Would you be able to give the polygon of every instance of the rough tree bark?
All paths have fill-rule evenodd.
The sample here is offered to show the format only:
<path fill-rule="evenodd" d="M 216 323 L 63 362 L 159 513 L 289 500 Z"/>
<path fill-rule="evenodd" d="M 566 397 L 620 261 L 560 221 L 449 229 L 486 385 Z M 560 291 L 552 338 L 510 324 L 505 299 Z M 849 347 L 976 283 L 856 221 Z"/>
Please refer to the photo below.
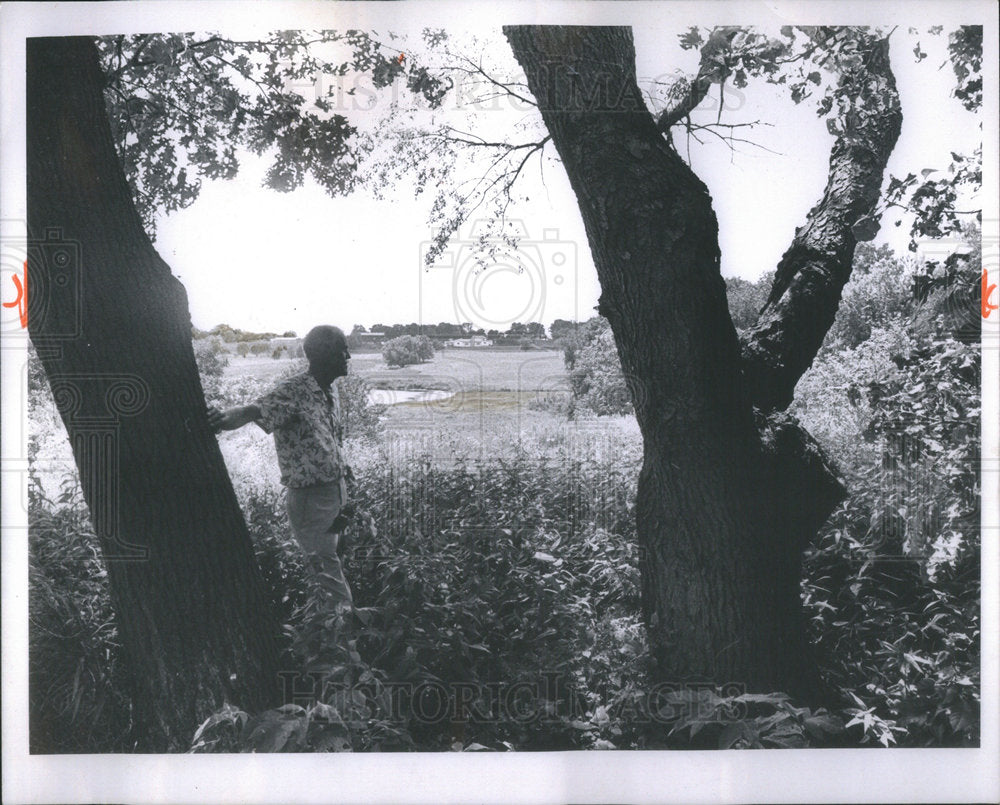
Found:
<path fill-rule="evenodd" d="M 185 750 L 199 722 L 225 701 L 256 711 L 276 702 L 278 692 L 277 624 L 270 611 L 246 527 L 214 436 L 207 425 L 205 404 L 193 352 L 186 292 L 153 248 L 140 223 L 114 149 L 102 94 L 104 78 L 92 40 L 77 37 L 27 40 L 27 175 L 30 283 L 29 333 L 43 364 L 71 442 L 84 493 L 104 555 L 120 636 L 129 665 L 140 750 Z"/>
<path fill-rule="evenodd" d="M 646 108 L 636 82 L 634 46 L 628 28 L 509 26 L 503 29 L 523 70 L 577 197 L 602 290 L 599 310 L 610 322 L 645 444 L 636 505 L 644 613 L 654 657 L 663 681 L 729 683 L 814 697 L 819 684 L 806 644 L 799 595 L 802 547 L 843 497 L 843 488 L 814 441 L 787 415 L 775 412 L 775 372 L 765 378 L 744 356 L 727 308 L 725 288 L 719 269 L 718 227 L 707 189 L 670 146 Z M 810 324 L 802 297 L 835 312 L 854 248 L 841 235 L 824 263 L 787 256 L 779 275 L 810 294 L 789 293 L 786 308 L 767 311 L 780 324 L 766 330 L 772 340 L 753 339 L 745 351 L 775 356 L 773 366 L 804 350 L 793 342 L 804 336 L 813 356 L 830 321 Z M 830 230 L 853 226 L 874 200 L 866 185 L 858 202 L 852 182 L 830 179 L 845 195 L 821 201 L 809 221 L 823 219 Z M 894 135 L 879 158 L 862 162 L 858 171 L 870 170 L 876 192 Z M 843 172 L 858 153 L 850 150 L 837 164 Z M 836 282 L 816 282 L 820 274 L 835 274 Z M 786 386 L 797 365 L 781 376 Z"/>
<path fill-rule="evenodd" d="M 885 167 L 900 134 L 902 121 L 899 98 L 889 60 L 888 39 L 870 40 L 859 50 L 865 68 L 840 77 L 840 88 L 850 94 L 853 108 L 831 150 L 827 184 L 821 200 L 811 210 L 778 265 L 772 291 L 756 325 L 745 333 L 742 342 L 744 370 L 756 404 L 763 411 L 782 410 L 790 404 L 798 378 L 808 369 L 836 315 L 843 289 L 850 277 L 855 247 L 859 241 L 873 239 L 878 230 L 878 220 L 872 212 L 880 195 Z"/>

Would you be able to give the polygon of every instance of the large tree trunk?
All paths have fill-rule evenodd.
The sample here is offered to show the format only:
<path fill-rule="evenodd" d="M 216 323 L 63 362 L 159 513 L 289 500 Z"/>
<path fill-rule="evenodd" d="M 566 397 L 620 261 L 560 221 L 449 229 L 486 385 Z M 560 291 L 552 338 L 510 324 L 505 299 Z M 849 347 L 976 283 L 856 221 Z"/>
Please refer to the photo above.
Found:
<path fill-rule="evenodd" d="M 114 149 L 103 99 L 103 78 L 95 45 L 88 38 L 49 38 L 27 40 L 27 172 L 30 284 L 29 333 L 43 364 L 71 442 L 85 496 L 104 555 L 120 635 L 129 666 L 141 750 L 184 750 L 200 721 L 225 701 L 256 711 L 274 702 L 278 693 L 276 623 L 269 608 L 247 530 L 215 439 L 208 426 L 204 400 L 193 353 L 186 292 L 153 248 L 140 223 Z"/>
<path fill-rule="evenodd" d="M 806 646 L 799 596 L 801 548 L 842 497 L 843 489 L 816 445 L 789 416 L 755 416 L 758 383 L 746 383 L 740 345 L 728 313 L 724 283 L 720 275 L 717 224 L 708 191 L 664 139 L 645 106 L 635 80 L 635 54 L 628 28 L 511 26 L 504 29 L 565 166 L 578 201 L 602 289 L 600 311 L 610 321 L 645 443 L 636 510 L 641 565 L 643 607 L 653 653 L 663 681 L 733 683 L 759 690 L 780 689 L 803 695 L 814 694 L 818 680 Z M 784 337 L 795 337 L 794 325 Z"/>
<path fill-rule="evenodd" d="M 781 620 L 775 606 L 770 569 L 774 537 L 762 527 L 753 486 L 758 455 L 752 407 L 743 391 L 738 340 L 727 309 L 724 283 L 720 276 L 717 224 L 707 189 L 667 144 L 644 105 L 635 80 L 631 31 L 621 28 L 519 27 L 505 29 L 576 193 L 602 289 L 600 311 L 610 321 L 644 441 L 644 461 L 639 480 L 637 507 L 643 605 L 653 652 L 664 681 L 744 683 L 759 689 L 788 687 Z"/>

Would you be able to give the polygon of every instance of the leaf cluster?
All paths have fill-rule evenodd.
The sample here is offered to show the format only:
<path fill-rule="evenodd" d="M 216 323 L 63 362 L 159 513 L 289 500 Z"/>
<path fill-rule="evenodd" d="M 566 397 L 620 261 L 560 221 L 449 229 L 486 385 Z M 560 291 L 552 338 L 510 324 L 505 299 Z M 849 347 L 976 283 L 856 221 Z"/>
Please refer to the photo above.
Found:
<path fill-rule="evenodd" d="M 363 146 L 356 127 L 344 113 L 338 80 L 351 72 L 367 76 L 379 90 L 404 77 L 409 90 L 435 108 L 448 88 L 445 82 L 394 48 L 379 41 L 376 32 L 328 31 L 276 31 L 259 40 L 240 41 L 213 34 L 147 34 L 98 38 L 106 81 L 105 96 L 114 140 L 139 213 L 148 232 L 154 235 L 156 214 L 184 208 L 197 199 L 203 179 L 230 179 L 239 172 L 239 147 L 272 157 L 264 184 L 283 193 L 291 191 L 310 178 L 332 195 L 346 194 L 356 187 Z"/>

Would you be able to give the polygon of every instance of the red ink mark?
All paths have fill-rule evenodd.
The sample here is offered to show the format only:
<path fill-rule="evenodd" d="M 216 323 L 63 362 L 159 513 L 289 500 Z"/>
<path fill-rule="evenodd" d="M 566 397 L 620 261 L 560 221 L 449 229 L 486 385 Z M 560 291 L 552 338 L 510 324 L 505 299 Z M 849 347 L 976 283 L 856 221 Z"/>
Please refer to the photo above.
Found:
<path fill-rule="evenodd" d="M 16 306 L 18 310 L 21 328 L 27 328 L 27 287 L 28 283 L 27 274 L 27 259 L 24 262 L 24 277 L 23 286 L 20 278 L 15 274 L 12 278 L 17 290 L 17 297 L 14 301 L 2 303 L 4 308 L 12 308 Z"/>
<path fill-rule="evenodd" d="M 402 65 L 405 59 L 405 55 L 402 53 L 400 53 L 398 58 L 398 62 L 401 66 Z"/>
<path fill-rule="evenodd" d="M 988 285 L 988 272 L 984 269 L 982 275 L 981 287 L 982 289 L 981 310 L 983 318 L 988 318 L 992 311 L 998 309 L 998 304 L 991 304 L 989 300 L 992 294 L 997 288 L 997 284 Z"/>

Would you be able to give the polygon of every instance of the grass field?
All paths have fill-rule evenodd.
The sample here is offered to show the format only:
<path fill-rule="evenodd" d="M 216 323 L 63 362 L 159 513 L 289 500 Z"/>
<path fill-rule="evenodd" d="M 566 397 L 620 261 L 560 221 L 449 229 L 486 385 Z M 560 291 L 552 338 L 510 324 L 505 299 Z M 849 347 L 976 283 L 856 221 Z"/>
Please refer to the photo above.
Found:
<path fill-rule="evenodd" d="M 568 422 L 565 417 L 537 404 L 545 399 L 568 399 L 569 389 L 562 353 L 556 350 L 454 349 L 437 352 L 431 362 L 389 370 L 380 353 L 354 353 L 349 368 L 375 388 L 400 390 L 435 389 L 451 392 L 450 396 L 441 400 L 400 402 L 386 407 L 383 434 L 376 444 L 349 448 L 351 463 L 384 462 L 403 465 L 427 462 L 440 466 L 461 462 L 484 462 L 513 459 L 528 453 L 536 460 L 582 455 L 627 453 L 632 464 L 642 447 L 634 417 L 605 417 Z M 249 427 L 238 434 L 223 434 L 219 439 L 234 477 L 246 472 L 250 463 L 257 474 L 271 459 L 270 437 Z M 295 362 L 289 359 L 233 356 L 224 374 L 227 380 L 253 379 L 268 387 Z M 246 462 L 249 454 L 257 459 Z"/>
<path fill-rule="evenodd" d="M 641 452 L 641 439 L 634 417 L 606 417 L 568 421 L 565 416 L 537 404 L 546 399 L 568 399 L 568 385 L 561 352 L 490 349 L 462 351 L 455 349 L 437 353 L 432 361 L 416 366 L 388 370 L 379 352 L 353 355 L 350 369 L 376 387 L 386 389 L 441 389 L 452 393 L 441 400 L 402 402 L 385 407 L 382 435 L 374 442 L 348 444 L 349 461 L 354 465 L 377 464 L 412 467 L 429 462 L 435 466 L 515 460 L 562 461 L 577 456 L 620 456 L 628 466 L 636 465 Z M 271 437 L 254 426 L 219 435 L 219 443 L 238 491 L 263 488 L 279 489 L 278 471 Z M 77 474 L 66 435 L 46 388 L 32 414 L 32 428 L 36 438 L 34 467 L 37 478 L 49 496 L 58 496 L 60 483 Z M 223 385 L 236 388 L 231 404 L 247 404 L 272 386 L 297 361 L 267 357 L 232 355 L 222 377 Z M 213 397 L 210 404 L 225 405 Z"/>
<path fill-rule="evenodd" d="M 390 389 L 439 389 L 457 393 L 462 392 L 564 390 L 568 388 L 562 352 L 555 350 L 474 349 L 450 349 L 435 353 L 434 359 L 424 363 L 400 368 L 387 368 L 380 352 L 354 353 L 350 363 L 352 372 L 362 376 L 373 388 Z M 292 359 L 251 356 L 243 358 L 233 355 L 225 372 L 228 377 L 252 376 L 263 381 L 276 379 L 292 363 Z"/>
<path fill-rule="evenodd" d="M 485 349 L 467 350 L 451 349 L 436 353 L 432 360 L 422 364 L 393 369 L 387 368 L 380 353 L 361 353 L 352 355 L 350 371 L 362 377 L 374 388 L 400 390 L 442 390 L 452 393 L 447 399 L 426 402 L 410 401 L 390 405 L 386 413 L 386 426 L 389 431 L 417 430 L 488 443 L 502 434 L 505 441 L 519 441 L 519 435 L 540 426 L 557 424 L 560 418 L 531 404 L 545 398 L 567 398 L 569 389 L 562 353 L 555 350 L 526 351 L 506 349 Z M 225 378 L 252 378 L 266 384 L 274 382 L 295 362 L 290 359 L 250 356 L 244 358 L 233 356 L 225 372 Z"/>

